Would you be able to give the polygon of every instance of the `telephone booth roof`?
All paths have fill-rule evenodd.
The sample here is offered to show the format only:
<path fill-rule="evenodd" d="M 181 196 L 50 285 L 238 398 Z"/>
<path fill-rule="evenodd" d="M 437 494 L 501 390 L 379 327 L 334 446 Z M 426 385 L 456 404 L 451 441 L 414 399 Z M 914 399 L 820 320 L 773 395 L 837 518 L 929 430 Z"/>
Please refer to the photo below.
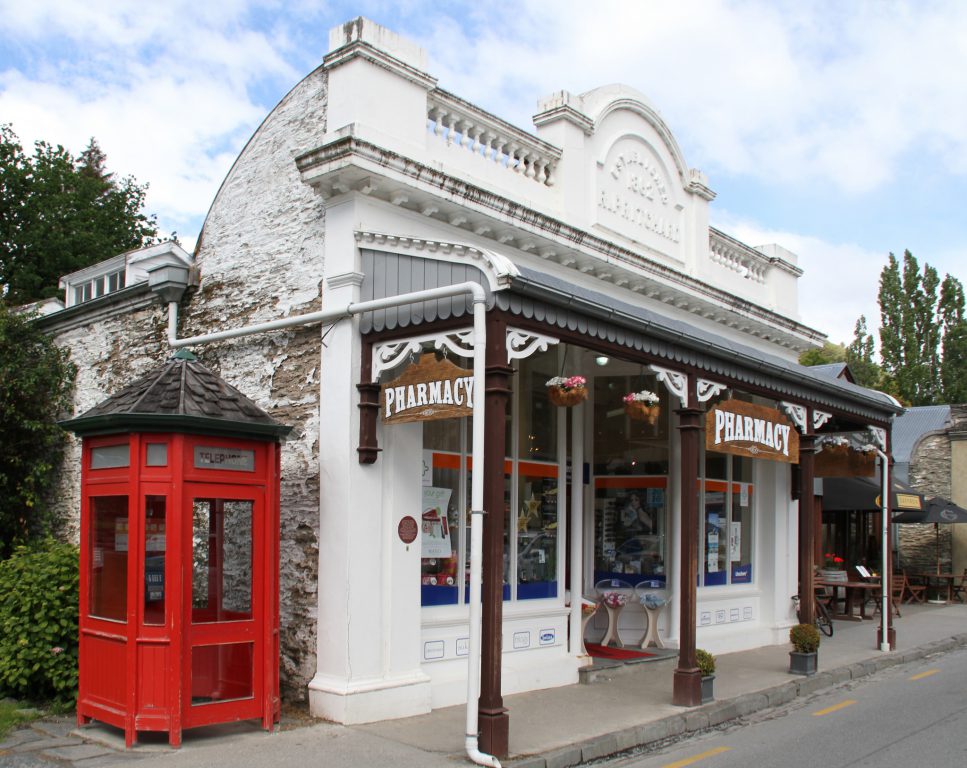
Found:
<path fill-rule="evenodd" d="M 264 440 L 283 439 L 292 428 L 276 421 L 247 397 L 202 365 L 192 353 L 181 350 L 164 364 L 77 417 L 61 422 L 62 426 L 81 436 L 112 434 L 135 431 L 180 432 L 245 437 Z"/>

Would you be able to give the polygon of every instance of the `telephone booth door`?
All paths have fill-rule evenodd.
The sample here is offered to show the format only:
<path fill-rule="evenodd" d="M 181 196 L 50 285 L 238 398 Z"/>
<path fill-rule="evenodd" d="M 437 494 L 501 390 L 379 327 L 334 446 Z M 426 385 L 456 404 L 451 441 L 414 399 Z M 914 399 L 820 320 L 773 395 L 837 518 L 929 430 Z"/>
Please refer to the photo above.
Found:
<path fill-rule="evenodd" d="M 186 626 L 185 639 L 186 663 L 183 669 L 182 690 L 191 693 L 182 700 L 184 726 L 188 728 L 235 719 L 257 718 L 263 715 L 263 700 L 267 683 L 258 671 L 265 669 L 266 635 L 264 631 L 267 586 L 263 577 L 265 548 L 258 545 L 266 537 L 265 492 L 260 486 L 234 487 L 217 484 L 189 483 L 185 486 L 185 520 L 192 522 L 186 533 L 191 539 L 184 551 L 190 552 L 191 566 L 186 570 L 190 575 L 185 584 Z"/>

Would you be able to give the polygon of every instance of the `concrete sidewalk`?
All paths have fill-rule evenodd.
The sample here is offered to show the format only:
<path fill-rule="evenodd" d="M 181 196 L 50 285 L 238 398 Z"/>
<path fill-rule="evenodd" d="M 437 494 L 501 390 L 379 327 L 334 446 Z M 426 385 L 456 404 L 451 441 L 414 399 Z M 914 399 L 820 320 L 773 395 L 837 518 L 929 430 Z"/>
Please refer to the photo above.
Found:
<path fill-rule="evenodd" d="M 631 664 L 598 673 L 596 682 L 504 697 L 510 713 L 510 758 L 504 764 L 524 768 L 560 768 L 725 722 L 904 662 L 967 645 L 967 605 L 906 606 L 896 623 L 898 649 L 886 655 L 875 648 L 876 622 L 836 622 L 834 638 L 824 638 L 819 653 L 819 674 L 806 679 L 788 674 L 788 645 L 717 656 L 715 702 L 694 708 L 679 708 L 670 704 L 675 659 Z M 196 766 L 243 768 L 273 764 L 323 764 L 328 768 L 368 765 L 419 766 L 423 768 L 468 763 L 462 753 L 465 710 L 463 706 L 437 710 L 427 715 L 360 726 L 341 726 L 325 722 L 267 733 L 248 723 L 186 731 L 181 750 L 168 749 L 163 735 L 148 735 L 141 744 L 125 753 L 120 732 L 98 724 L 56 733 L 58 738 L 77 741 L 72 745 L 61 743 L 46 750 L 34 739 L 29 754 L 40 761 L 49 755 L 78 767 L 133 764 L 142 768 Z M 34 766 L 41 762 L 7 762 L 21 751 L 0 743 L 0 766 Z M 31 729 L 13 733 L 11 740 Z"/>

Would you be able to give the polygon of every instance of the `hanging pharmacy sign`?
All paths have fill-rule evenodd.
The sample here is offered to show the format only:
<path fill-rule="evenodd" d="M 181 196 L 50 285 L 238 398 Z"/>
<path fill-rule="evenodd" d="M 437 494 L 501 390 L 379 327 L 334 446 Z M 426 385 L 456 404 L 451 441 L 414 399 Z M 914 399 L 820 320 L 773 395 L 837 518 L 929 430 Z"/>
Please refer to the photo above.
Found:
<path fill-rule="evenodd" d="M 418 363 L 407 368 L 399 378 L 382 386 L 380 399 L 383 424 L 389 424 L 463 417 L 472 415 L 474 390 L 472 373 L 444 359 L 437 360 L 433 353 L 422 354 Z"/>
<path fill-rule="evenodd" d="M 799 456 L 799 434 L 788 419 L 777 410 L 741 401 L 732 400 L 721 403 L 706 414 L 706 449 L 711 451 L 798 464 Z"/>

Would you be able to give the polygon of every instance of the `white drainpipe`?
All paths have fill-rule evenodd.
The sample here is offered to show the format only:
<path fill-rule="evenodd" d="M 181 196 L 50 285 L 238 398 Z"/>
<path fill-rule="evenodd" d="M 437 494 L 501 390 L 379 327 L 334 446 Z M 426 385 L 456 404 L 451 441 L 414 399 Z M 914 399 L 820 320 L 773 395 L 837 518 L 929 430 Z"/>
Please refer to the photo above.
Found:
<path fill-rule="evenodd" d="M 478 750 L 478 703 L 480 682 L 482 545 L 483 499 L 483 480 L 485 412 L 486 292 L 477 282 L 464 283 L 423 290 L 381 299 L 351 303 L 342 308 L 305 314 L 248 326 L 181 339 L 176 339 L 178 302 L 168 302 L 168 342 L 174 349 L 298 326 L 320 323 L 333 323 L 360 313 L 470 293 L 473 301 L 473 378 L 474 386 L 472 459 L 474 468 L 471 484 L 470 611 L 469 665 L 467 687 L 466 734 L 465 746 L 468 757 L 476 764 L 500 768 L 499 759 Z"/>
<path fill-rule="evenodd" d="M 888 457 L 885 452 L 876 447 L 876 452 L 880 458 L 882 487 L 881 492 L 882 524 L 881 539 L 882 543 L 881 568 L 881 637 L 880 650 L 887 653 L 891 650 L 888 636 L 891 617 L 892 577 L 892 572 L 889 566 L 888 537 L 888 531 L 891 519 L 889 471 Z"/>

